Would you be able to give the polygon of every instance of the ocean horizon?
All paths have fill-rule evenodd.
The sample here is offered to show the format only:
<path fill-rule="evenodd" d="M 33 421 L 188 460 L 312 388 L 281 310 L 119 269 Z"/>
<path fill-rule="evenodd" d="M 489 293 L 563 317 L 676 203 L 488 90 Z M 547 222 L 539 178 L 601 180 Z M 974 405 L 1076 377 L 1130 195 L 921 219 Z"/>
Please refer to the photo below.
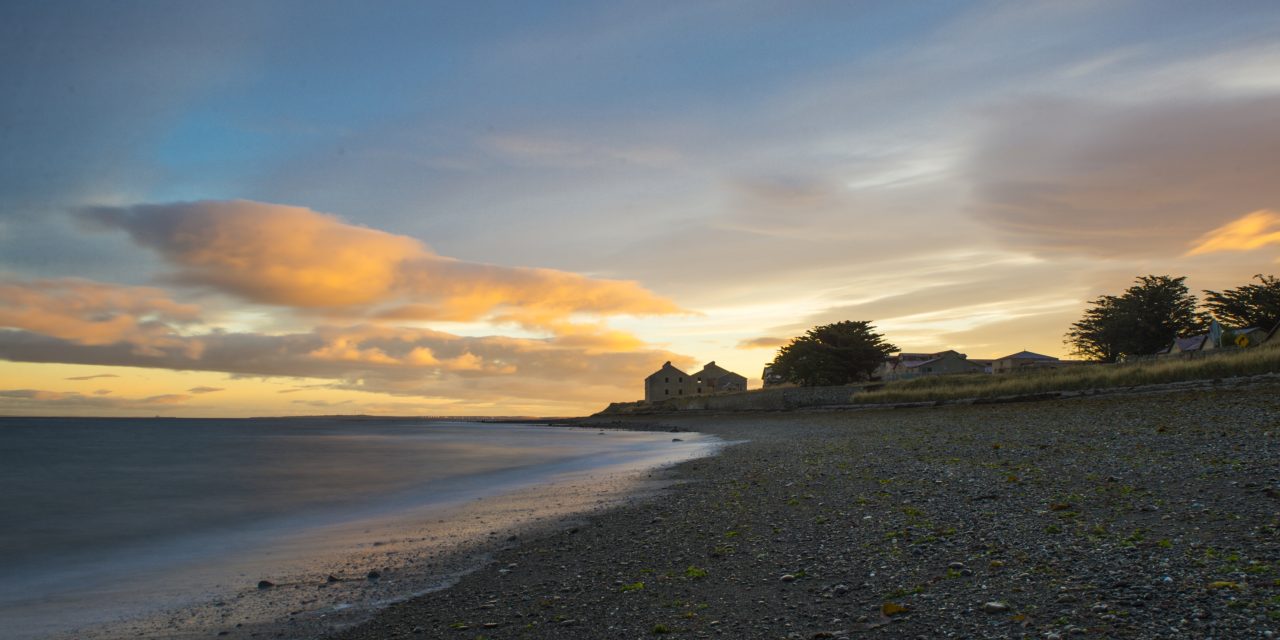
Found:
<path fill-rule="evenodd" d="M 207 635 L 208 630 L 229 625 L 268 625 L 309 617 L 313 628 L 329 628 L 330 620 L 353 619 L 390 601 L 443 586 L 467 564 L 445 562 L 445 556 L 523 524 L 580 511 L 629 493 L 628 484 L 642 471 L 710 453 L 719 441 L 701 435 L 610 431 L 518 424 L 338 416 L 301 418 L 211 419 L 157 418 L 0 418 L 0 575 L 0 615 L 16 638 Z"/>

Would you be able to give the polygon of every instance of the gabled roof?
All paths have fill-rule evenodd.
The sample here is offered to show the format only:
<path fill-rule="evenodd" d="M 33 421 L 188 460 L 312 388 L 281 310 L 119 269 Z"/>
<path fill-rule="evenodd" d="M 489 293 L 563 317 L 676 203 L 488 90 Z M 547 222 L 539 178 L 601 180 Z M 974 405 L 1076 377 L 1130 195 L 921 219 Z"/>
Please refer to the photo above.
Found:
<path fill-rule="evenodd" d="M 904 364 L 903 366 L 907 368 L 916 368 L 942 360 L 942 358 L 934 358 L 929 360 L 913 361 Z"/>
<path fill-rule="evenodd" d="M 1182 338 L 1176 338 L 1174 345 L 1181 352 L 1202 350 L 1210 334 L 1204 334 Z"/>
<path fill-rule="evenodd" d="M 745 380 L 745 376 L 735 373 L 717 365 L 714 361 L 711 361 L 699 371 L 692 376 L 696 378 L 722 378 L 726 376 L 735 376 Z"/>
<path fill-rule="evenodd" d="M 901 352 L 893 356 L 886 358 L 886 361 L 891 362 L 923 361 L 935 360 L 949 353 L 954 353 L 962 358 L 966 358 L 965 354 L 960 354 L 952 350 L 946 350 L 944 351 L 928 353 L 916 352 Z"/>
<path fill-rule="evenodd" d="M 915 368 L 941 361 L 947 358 L 949 355 L 954 354 L 958 360 L 971 364 L 977 367 L 982 367 L 983 365 L 967 359 L 964 354 L 960 354 L 952 350 L 948 350 L 933 355 L 937 356 L 928 360 L 920 361 L 913 361 L 902 365 L 908 368 Z"/>
<path fill-rule="evenodd" d="M 669 360 L 660 369 L 644 379 L 647 380 L 662 375 L 676 375 L 688 377 L 688 374 L 673 366 Z"/>
<path fill-rule="evenodd" d="M 934 358 L 937 354 L 929 353 L 907 352 L 901 352 L 893 356 L 889 359 L 904 360 L 925 360 Z"/>
<path fill-rule="evenodd" d="M 1048 360 L 1055 361 L 1059 358 L 1031 352 L 1025 350 L 997 359 L 1000 360 L 1017 359 Z"/>

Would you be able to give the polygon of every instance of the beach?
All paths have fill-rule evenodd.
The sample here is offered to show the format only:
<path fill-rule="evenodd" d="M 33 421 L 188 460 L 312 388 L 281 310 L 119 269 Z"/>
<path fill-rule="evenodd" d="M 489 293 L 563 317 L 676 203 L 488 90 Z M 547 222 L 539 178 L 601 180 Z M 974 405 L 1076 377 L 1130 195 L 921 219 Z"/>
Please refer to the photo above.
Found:
<path fill-rule="evenodd" d="M 388 638 L 739 638 L 942 637 L 1271 638 L 1280 632 L 1280 385 L 1269 383 L 1165 393 L 995 405 L 842 412 L 705 413 L 608 419 L 607 427 L 697 431 L 737 442 L 713 457 L 686 462 L 666 472 L 671 485 L 654 496 L 506 541 L 484 566 L 447 588 L 391 605 L 370 621 L 329 636 L 333 640 Z"/>

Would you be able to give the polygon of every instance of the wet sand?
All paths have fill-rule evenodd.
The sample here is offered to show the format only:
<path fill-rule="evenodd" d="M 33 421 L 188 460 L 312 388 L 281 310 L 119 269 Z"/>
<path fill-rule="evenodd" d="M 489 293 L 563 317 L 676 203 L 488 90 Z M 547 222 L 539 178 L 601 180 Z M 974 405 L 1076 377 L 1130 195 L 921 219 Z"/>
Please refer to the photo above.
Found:
<path fill-rule="evenodd" d="M 1271 638 L 1280 632 L 1280 386 L 1273 383 L 1232 389 L 1062 400 L 1027 404 L 849 412 L 649 417 L 630 426 L 696 430 L 746 442 L 673 469 L 671 486 L 650 499 L 621 505 L 539 535 L 523 535 L 450 588 L 394 604 L 368 622 L 329 636 L 334 640 L 386 638 L 828 638 L 832 637 L 977 638 Z"/>

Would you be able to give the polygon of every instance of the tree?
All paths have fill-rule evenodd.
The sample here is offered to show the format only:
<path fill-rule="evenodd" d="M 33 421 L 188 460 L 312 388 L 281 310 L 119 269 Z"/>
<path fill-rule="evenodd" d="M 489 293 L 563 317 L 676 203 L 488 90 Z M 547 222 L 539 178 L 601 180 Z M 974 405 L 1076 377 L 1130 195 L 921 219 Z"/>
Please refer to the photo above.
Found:
<path fill-rule="evenodd" d="M 1240 329 L 1254 327 L 1269 329 L 1280 323 L 1280 278 L 1258 274 L 1254 276 L 1261 284 L 1248 284 L 1221 292 L 1205 290 L 1205 305 L 1217 320 L 1224 325 Z"/>
<path fill-rule="evenodd" d="M 899 348 L 883 340 L 883 335 L 876 333 L 869 321 L 844 321 L 812 328 L 803 336 L 796 338 L 781 348 L 770 365 L 771 371 L 786 380 L 804 386 L 835 386 L 868 379 L 877 366 Z"/>
<path fill-rule="evenodd" d="M 1134 355 L 1152 354 L 1170 345 L 1177 336 L 1203 331 L 1208 319 L 1197 310 L 1197 299 L 1186 287 L 1185 278 L 1149 275 L 1136 278 L 1136 283 L 1119 296 L 1104 295 L 1091 302 L 1082 319 L 1072 325 L 1064 340 L 1076 354 L 1093 360 L 1113 362 L 1123 354 Z"/>

